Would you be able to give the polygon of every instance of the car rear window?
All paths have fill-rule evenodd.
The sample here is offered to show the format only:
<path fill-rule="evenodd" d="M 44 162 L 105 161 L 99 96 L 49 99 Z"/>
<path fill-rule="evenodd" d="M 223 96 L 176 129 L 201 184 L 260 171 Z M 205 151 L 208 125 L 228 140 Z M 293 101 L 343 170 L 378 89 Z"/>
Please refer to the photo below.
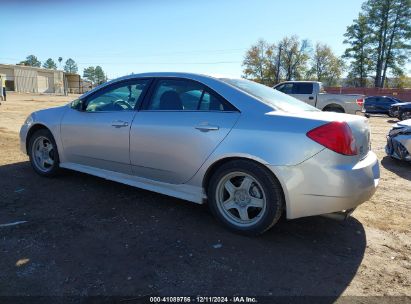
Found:
<path fill-rule="evenodd" d="M 226 78 L 221 80 L 255 97 L 261 101 L 274 109 L 292 113 L 296 112 L 307 111 L 319 111 L 318 109 L 303 102 L 297 99 L 287 95 L 267 86 L 251 81 L 243 79 L 230 79 Z"/>

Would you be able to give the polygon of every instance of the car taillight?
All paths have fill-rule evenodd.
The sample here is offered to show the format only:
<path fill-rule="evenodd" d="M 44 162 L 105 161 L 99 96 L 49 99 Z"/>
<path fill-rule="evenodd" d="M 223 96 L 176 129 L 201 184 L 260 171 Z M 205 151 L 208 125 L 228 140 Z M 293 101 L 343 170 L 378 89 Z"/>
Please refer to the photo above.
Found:
<path fill-rule="evenodd" d="M 361 107 L 362 107 L 364 103 L 364 99 L 360 98 L 362 99 L 356 99 L 357 104 Z"/>
<path fill-rule="evenodd" d="M 329 149 L 340 154 L 347 155 L 357 155 L 358 153 L 356 146 L 355 139 L 349 126 L 346 122 L 342 122 L 334 121 L 321 126 L 309 131 L 306 135 L 311 139 Z"/>

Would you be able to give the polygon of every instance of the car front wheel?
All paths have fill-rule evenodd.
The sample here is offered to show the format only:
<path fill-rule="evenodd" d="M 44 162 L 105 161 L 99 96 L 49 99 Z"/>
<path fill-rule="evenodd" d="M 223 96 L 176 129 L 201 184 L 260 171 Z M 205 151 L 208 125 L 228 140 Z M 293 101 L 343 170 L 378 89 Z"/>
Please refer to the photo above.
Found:
<path fill-rule="evenodd" d="M 212 212 L 220 222 L 235 232 L 251 235 L 257 235 L 262 233 L 272 227 L 280 219 L 284 206 L 284 198 L 281 186 L 277 179 L 265 168 L 253 162 L 245 160 L 236 160 L 226 163 L 218 168 L 211 178 L 208 190 L 209 205 Z"/>
<path fill-rule="evenodd" d="M 56 144 L 51 132 L 45 129 L 37 130 L 30 138 L 29 143 L 29 156 L 31 164 L 33 168 L 39 175 L 46 176 L 55 176 L 59 169 L 59 157 Z"/>

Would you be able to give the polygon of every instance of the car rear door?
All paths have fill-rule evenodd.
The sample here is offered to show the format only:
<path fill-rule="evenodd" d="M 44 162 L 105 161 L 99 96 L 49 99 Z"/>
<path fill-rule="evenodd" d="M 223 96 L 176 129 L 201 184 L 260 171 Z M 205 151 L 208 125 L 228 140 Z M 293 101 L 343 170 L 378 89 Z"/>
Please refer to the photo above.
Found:
<path fill-rule="evenodd" d="M 184 183 L 191 179 L 213 151 L 228 134 L 240 116 L 240 112 L 215 92 L 201 84 L 187 79 L 175 78 L 164 78 L 156 80 L 141 110 L 137 114 L 130 129 L 130 155 L 133 173 L 138 176 L 158 181 L 176 184 Z"/>
<path fill-rule="evenodd" d="M 313 83 L 303 82 L 295 82 L 297 83 L 293 83 L 292 92 L 290 95 L 313 106 L 315 106 L 316 101 L 316 97 L 313 90 Z"/>
<path fill-rule="evenodd" d="M 371 113 L 375 111 L 376 111 L 376 98 L 374 97 L 367 97 L 365 100 L 364 107 L 365 111 Z"/>
<path fill-rule="evenodd" d="M 289 83 L 284 83 L 277 86 L 275 89 L 309 104 L 315 107 L 316 103 L 316 95 L 314 91 L 313 90 L 314 88 L 312 83 L 301 83 L 297 82 L 291 83 L 293 82 L 287 82 Z"/>
<path fill-rule="evenodd" d="M 117 172 L 129 174 L 132 172 L 130 162 L 129 143 L 130 127 L 136 113 L 135 109 L 141 102 L 145 92 L 149 85 L 150 79 L 136 79 L 113 84 L 102 89 L 96 92 L 80 102 L 74 105 L 67 111 L 62 120 L 61 125 L 61 136 L 64 149 L 64 162 L 74 163 Z"/>

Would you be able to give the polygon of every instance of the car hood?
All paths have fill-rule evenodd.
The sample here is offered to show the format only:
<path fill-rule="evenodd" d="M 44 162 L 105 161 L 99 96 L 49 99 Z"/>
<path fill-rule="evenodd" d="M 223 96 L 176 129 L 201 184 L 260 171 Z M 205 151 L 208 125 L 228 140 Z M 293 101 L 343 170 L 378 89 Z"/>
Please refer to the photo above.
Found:
<path fill-rule="evenodd" d="M 411 119 L 407 119 L 409 120 L 405 120 L 397 123 L 392 126 L 394 127 L 411 127 Z"/>

